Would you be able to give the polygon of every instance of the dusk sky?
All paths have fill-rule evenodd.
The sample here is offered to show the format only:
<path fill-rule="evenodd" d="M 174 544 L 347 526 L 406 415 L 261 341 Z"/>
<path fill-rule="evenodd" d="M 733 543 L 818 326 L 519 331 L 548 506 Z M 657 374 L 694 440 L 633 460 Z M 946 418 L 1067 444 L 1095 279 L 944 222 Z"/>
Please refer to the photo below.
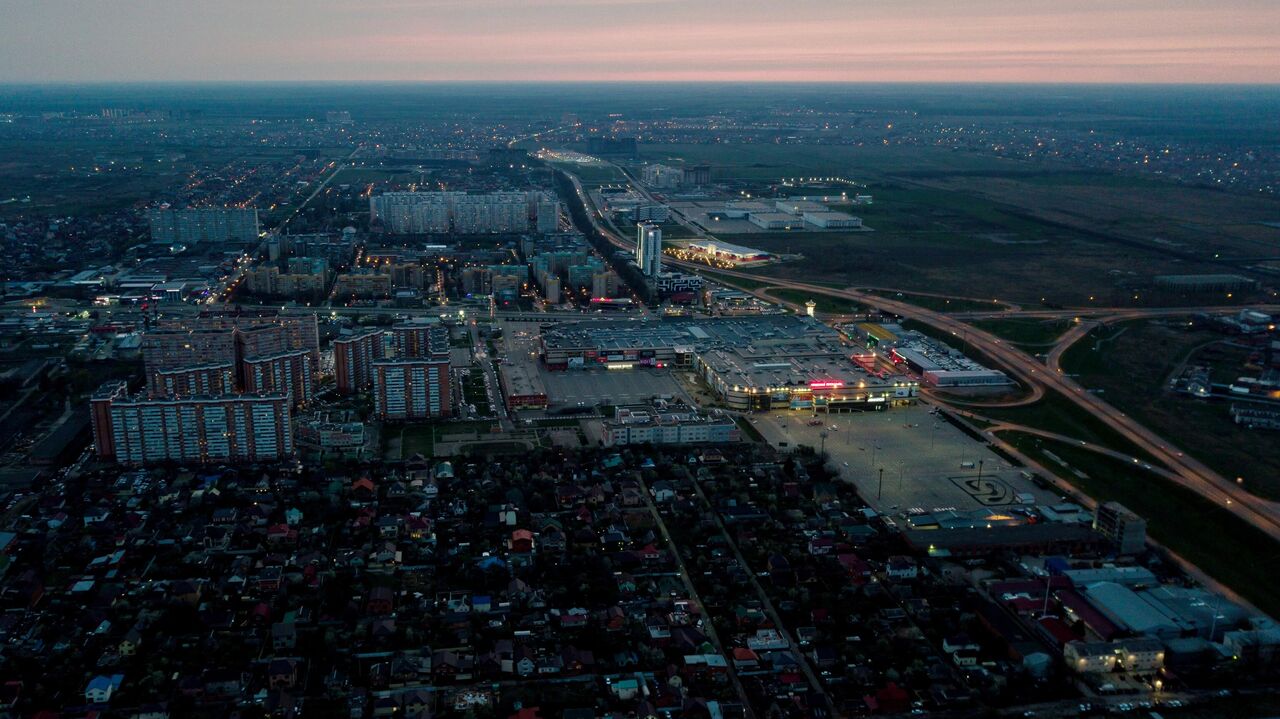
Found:
<path fill-rule="evenodd" d="M 1280 0 L 263 0 L 0 0 L 0 82 L 212 81 L 504 81 L 646 80 L 700 81 L 1280 82 Z"/>

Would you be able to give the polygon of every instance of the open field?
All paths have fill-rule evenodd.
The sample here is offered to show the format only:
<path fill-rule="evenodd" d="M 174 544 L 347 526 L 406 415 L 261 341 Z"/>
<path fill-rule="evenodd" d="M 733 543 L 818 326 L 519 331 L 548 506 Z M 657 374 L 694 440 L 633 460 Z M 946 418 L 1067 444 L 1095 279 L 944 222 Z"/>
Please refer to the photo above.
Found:
<path fill-rule="evenodd" d="M 768 144 L 665 144 L 661 145 L 640 145 L 640 155 L 646 160 L 656 162 L 683 161 L 690 164 L 705 163 L 712 165 L 712 179 L 776 180 L 786 177 L 821 175 L 842 177 L 857 182 L 874 180 L 894 173 L 968 171 L 981 170 L 996 172 L 1023 167 L 1017 161 L 934 148 L 799 144 L 778 145 Z"/>
<path fill-rule="evenodd" d="M 991 408 L 973 407 L 973 411 L 990 419 L 1037 428 L 1106 447 L 1145 460 L 1153 460 L 1151 456 L 1133 445 L 1096 418 L 1058 394 L 1050 392 L 1040 401 L 1028 406 L 1005 408 Z"/>
<path fill-rule="evenodd" d="M 426 177 L 425 173 L 416 172 L 398 169 L 389 169 L 354 167 L 345 167 L 332 179 L 332 184 L 339 185 L 345 184 L 360 185 L 378 182 L 403 183 L 422 182 Z"/>
<path fill-rule="evenodd" d="M 642 146 L 642 156 L 649 161 L 707 162 L 713 166 L 713 179 L 775 182 L 787 176 L 840 176 L 865 185 L 875 204 L 847 209 L 862 217 L 874 233 L 778 233 L 724 234 L 721 239 L 771 251 L 803 253 L 805 260 L 760 270 L 765 274 L 794 279 L 839 277 L 850 285 L 875 285 L 967 296 L 989 291 L 997 298 L 1026 303 L 1046 300 L 1071 306 L 1139 304 L 1200 304 L 1229 298 L 1188 295 L 1152 297 L 1145 290 L 1155 275 L 1238 272 L 1280 254 L 1275 248 L 1280 229 L 1260 224 L 1280 217 L 1280 201 L 1166 183 L 1156 180 L 979 156 L 971 153 L 923 147 L 723 144 Z"/>
<path fill-rule="evenodd" d="M 406 459 L 418 453 L 430 458 L 434 453 L 436 442 L 449 435 L 470 434 L 487 435 L 497 423 L 489 421 L 455 421 L 427 424 L 413 424 L 403 425 L 400 444 L 401 458 Z"/>
<path fill-rule="evenodd" d="M 811 293 L 801 290 L 777 288 L 768 291 L 771 296 L 783 301 L 795 303 L 803 307 L 807 301 L 812 299 L 816 304 L 815 310 L 820 313 L 831 314 L 849 314 L 865 312 L 866 308 L 852 301 L 835 298 L 825 295 Z"/>
<path fill-rule="evenodd" d="M 1072 326 L 1073 321 L 1055 319 L 1047 320 L 1025 319 L 1009 319 L 978 320 L 971 323 L 976 327 L 989 332 L 1001 338 L 1029 349 L 1044 350 L 1051 346 L 1055 340 Z"/>
<path fill-rule="evenodd" d="M 625 182 L 627 177 L 613 164 L 596 164 L 565 162 L 549 162 L 550 166 L 577 176 L 585 188 L 591 188 L 603 185 Z"/>
<path fill-rule="evenodd" d="M 1228 402 L 1179 396 L 1165 390 L 1168 377 L 1188 356 L 1193 363 L 1212 365 L 1217 381 L 1228 381 L 1244 373 L 1239 366 L 1246 350 L 1223 345 L 1225 337 L 1212 332 L 1177 328 L 1151 321 L 1125 323 L 1123 332 L 1108 330 L 1105 336 L 1112 338 L 1099 346 L 1088 337 L 1063 356 L 1063 367 L 1089 389 L 1100 390 L 1108 401 L 1226 477 L 1243 477 L 1243 487 L 1268 499 L 1280 497 L 1280 440 L 1274 432 L 1246 430 L 1234 424 L 1228 415 Z"/>
<path fill-rule="evenodd" d="M 115 139 L 78 138 L 58 141 L 0 141 L 0 218 L 32 214 L 72 215 L 108 212 L 144 205 L 153 201 L 172 200 L 197 168 L 222 167 L 231 163 L 290 162 L 298 155 L 317 157 L 340 157 L 350 153 L 350 148 L 229 147 L 189 146 L 177 143 L 154 146 L 127 138 Z"/>
<path fill-rule="evenodd" d="M 798 280 L 816 278 L 845 281 L 849 285 L 883 286 L 967 297 L 990 293 L 992 298 L 1027 304 L 1050 301 L 1070 306 L 1137 304 L 1130 287 L 1148 284 L 1154 275 L 1221 272 L 1223 267 L 1209 263 L 1192 263 L 1148 249 L 1106 242 L 1079 232 L 1029 220 L 1006 212 L 989 201 L 970 202 L 966 194 L 908 191 L 884 194 L 875 189 L 877 205 L 855 209 L 877 231 L 840 233 L 755 233 L 746 236 L 722 235 L 720 239 L 779 253 L 800 253 L 803 259 L 758 270 L 762 274 Z"/>
<path fill-rule="evenodd" d="M 1280 586 L 1273 579 L 1280 566 L 1280 545 L 1227 511 L 1189 491 L 1121 462 L 1075 447 L 1018 433 L 1002 433 L 1003 438 L 1097 501 L 1117 500 L 1147 519 L 1149 535 L 1251 601 L 1264 611 L 1274 615 L 1280 612 Z M 1088 476 L 1082 478 L 1047 456 L 1046 450 Z"/>
<path fill-rule="evenodd" d="M 965 191 L 984 199 L 1003 202 L 1035 217 L 1070 226 L 1098 230 L 1211 259 L 1215 254 L 1224 257 L 1277 257 L 1276 243 L 1280 238 L 1280 229 L 1257 224 L 1280 217 L 1280 200 L 1149 181 L 1121 183 L 1104 175 L 1070 175 L 1034 181 L 1023 178 L 984 177 L 931 180 L 926 184 L 940 189 Z"/>

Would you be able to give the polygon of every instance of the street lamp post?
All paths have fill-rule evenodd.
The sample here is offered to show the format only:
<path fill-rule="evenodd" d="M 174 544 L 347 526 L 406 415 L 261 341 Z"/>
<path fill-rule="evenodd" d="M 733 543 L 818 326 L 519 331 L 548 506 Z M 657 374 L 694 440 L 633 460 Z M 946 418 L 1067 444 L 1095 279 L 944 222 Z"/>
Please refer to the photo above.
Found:
<path fill-rule="evenodd" d="M 879 470 L 879 479 L 877 495 L 877 500 L 881 500 L 883 485 L 883 479 L 884 469 L 882 466 Z"/>

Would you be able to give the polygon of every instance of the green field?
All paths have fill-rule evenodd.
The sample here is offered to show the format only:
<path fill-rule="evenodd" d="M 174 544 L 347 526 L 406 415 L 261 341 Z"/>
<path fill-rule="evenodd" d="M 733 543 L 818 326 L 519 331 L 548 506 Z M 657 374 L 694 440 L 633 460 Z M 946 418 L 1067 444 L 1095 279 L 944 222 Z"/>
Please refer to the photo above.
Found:
<path fill-rule="evenodd" d="M 620 170 L 613 164 L 594 164 L 551 162 L 550 164 L 555 168 L 577 176 L 584 187 L 589 188 L 598 186 L 625 182 L 626 178 Z"/>
<path fill-rule="evenodd" d="M 906 292 L 893 292 L 873 289 L 870 293 L 901 301 L 927 309 L 940 312 L 988 311 L 1001 309 L 1005 306 L 994 298 L 991 302 L 966 298 L 918 294 Z"/>
<path fill-rule="evenodd" d="M 866 308 L 851 300 L 847 300 L 807 291 L 780 288 L 769 290 L 770 295 L 784 301 L 794 303 L 803 307 L 807 301 L 812 300 L 816 302 L 816 312 L 827 314 L 852 314 L 865 312 Z"/>
<path fill-rule="evenodd" d="M 1213 367 L 1213 379 L 1225 382 L 1250 372 L 1241 367 L 1248 351 L 1224 343 L 1224 336 L 1205 330 L 1190 330 L 1171 323 L 1140 321 L 1098 331 L 1076 344 L 1063 356 L 1063 368 L 1087 388 L 1101 391 L 1107 401 L 1224 476 L 1244 478 L 1244 487 L 1260 496 L 1280 499 L 1280 438 L 1273 432 L 1244 429 L 1233 423 L 1228 414 L 1229 402 L 1178 396 L 1166 390 L 1168 377 L 1186 359 Z M 1095 344 L 1096 337 L 1109 337 L 1102 345 Z"/>
<path fill-rule="evenodd" d="M 1125 463 L 1072 446 L 1017 433 L 1002 433 L 1003 438 L 1097 501 L 1118 501 L 1148 520 L 1148 534 L 1218 580 L 1231 587 L 1270 615 L 1280 614 L 1280 585 L 1273 580 L 1280 567 L 1280 545 L 1223 508 L 1207 501 L 1194 493 Z M 1088 476 L 1083 478 L 1064 469 L 1045 454 L 1046 449 Z"/>
<path fill-rule="evenodd" d="M 978 320 L 969 324 L 1011 342 L 1032 349 L 1046 349 L 1054 344 L 1055 340 L 1064 333 L 1075 323 L 1071 320 L 996 319 L 994 320 Z"/>
<path fill-rule="evenodd" d="M 965 297 L 985 297 L 1028 304 L 1048 301 L 1066 306 L 1160 304 L 1205 304 L 1203 295 L 1134 296 L 1131 287 L 1159 274 L 1187 274 L 1231 271 L 1213 260 L 1213 248 L 1261 252 L 1261 230 L 1240 218 L 1265 219 L 1280 216 L 1280 203 L 1258 198 L 1225 197 L 1204 188 L 1182 188 L 1163 182 L 983 156 L 938 148 L 882 146 L 716 144 L 712 145 L 651 145 L 640 148 L 644 160 L 711 164 L 716 181 L 745 181 L 758 192 L 799 193 L 803 189 L 776 187 L 781 177 L 838 176 L 866 185 L 855 190 L 873 195 L 873 205 L 842 208 L 862 217 L 872 233 L 811 232 L 726 234 L 719 238 L 779 253 L 801 253 L 805 259 L 756 270 L 762 274 L 797 280 L 819 278 L 844 285 L 879 286 Z M 1152 236 L 1179 235 L 1180 243 L 1154 242 Z"/>
<path fill-rule="evenodd" d="M 1020 407 L 1000 408 L 973 407 L 973 411 L 995 420 L 1032 427 L 1096 444 L 1147 461 L 1154 460 L 1149 454 L 1133 445 L 1091 414 L 1056 393 L 1051 392 L 1035 404 Z"/>
<path fill-rule="evenodd" d="M 426 424 L 406 424 L 401 427 L 401 457 L 406 459 L 418 453 L 426 457 L 434 456 L 435 444 L 447 435 L 469 433 L 485 434 L 491 431 L 497 422 L 477 421 L 473 422 L 455 421 Z"/>

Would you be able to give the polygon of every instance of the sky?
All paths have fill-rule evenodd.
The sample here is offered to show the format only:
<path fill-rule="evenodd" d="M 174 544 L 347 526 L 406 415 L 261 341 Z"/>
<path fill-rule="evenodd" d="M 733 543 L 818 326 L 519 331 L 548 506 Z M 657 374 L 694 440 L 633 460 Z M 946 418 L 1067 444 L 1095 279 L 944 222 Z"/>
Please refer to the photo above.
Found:
<path fill-rule="evenodd" d="M 1280 83 L 1280 0 L 0 0 L 0 83 L 178 81 L 578 81 Z"/>

